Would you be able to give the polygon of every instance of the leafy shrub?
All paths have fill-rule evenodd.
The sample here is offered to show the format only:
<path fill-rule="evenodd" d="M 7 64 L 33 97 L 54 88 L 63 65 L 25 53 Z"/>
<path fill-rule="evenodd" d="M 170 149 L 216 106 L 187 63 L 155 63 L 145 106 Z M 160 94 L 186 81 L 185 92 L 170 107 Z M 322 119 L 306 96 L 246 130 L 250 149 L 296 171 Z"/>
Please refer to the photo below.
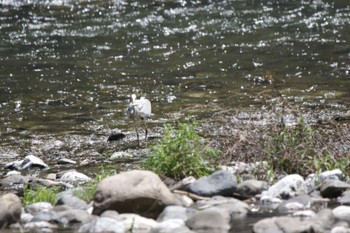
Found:
<path fill-rule="evenodd" d="M 151 148 L 151 156 L 145 161 L 144 166 L 147 169 L 155 172 L 161 175 L 177 179 L 181 179 L 188 176 L 200 177 L 211 174 L 216 168 L 218 156 L 220 155 L 220 151 L 210 147 L 203 141 L 195 131 L 196 123 L 179 123 L 178 129 L 168 124 L 164 127 L 164 135 L 158 143 Z"/>
<path fill-rule="evenodd" d="M 337 159 L 330 154 L 326 148 L 321 151 L 316 149 L 317 136 L 309 125 L 305 123 L 304 117 L 301 117 L 296 126 L 292 127 L 284 126 L 275 136 L 274 134 L 265 146 L 265 152 L 268 163 L 270 164 L 275 172 L 282 172 L 290 174 L 295 173 L 303 175 L 307 175 L 314 172 L 320 172 L 326 170 L 331 170 L 337 168 L 345 171 L 349 163 L 347 160 L 341 159 Z"/>

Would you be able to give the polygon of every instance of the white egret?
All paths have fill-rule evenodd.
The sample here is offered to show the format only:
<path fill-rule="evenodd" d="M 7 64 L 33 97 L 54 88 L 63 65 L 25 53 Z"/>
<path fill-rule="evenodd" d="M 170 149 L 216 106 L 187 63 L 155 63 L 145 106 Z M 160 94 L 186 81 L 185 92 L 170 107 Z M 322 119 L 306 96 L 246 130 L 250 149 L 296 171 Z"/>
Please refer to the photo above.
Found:
<path fill-rule="evenodd" d="M 137 126 L 140 121 L 143 121 L 144 126 L 145 130 L 145 141 L 147 141 L 148 129 L 147 131 L 146 119 L 150 118 L 151 116 L 151 102 L 147 99 L 144 97 L 140 97 L 140 99 L 136 99 L 136 95 L 132 94 L 131 96 L 132 100 L 127 109 L 127 114 L 129 119 L 133 121 L 133 122 L 137 137 L 138 145 L 140 145 L 139 139 L 139 135 Z"/>

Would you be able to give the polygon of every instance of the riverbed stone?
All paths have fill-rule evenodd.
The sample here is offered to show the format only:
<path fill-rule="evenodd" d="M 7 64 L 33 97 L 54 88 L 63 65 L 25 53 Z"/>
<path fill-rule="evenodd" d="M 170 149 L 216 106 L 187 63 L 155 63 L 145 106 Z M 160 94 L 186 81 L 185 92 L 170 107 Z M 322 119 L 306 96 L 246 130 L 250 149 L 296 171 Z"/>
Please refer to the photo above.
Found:
<path fill-rule="evenodd" d="M 199 211 L 193 208 L 188 208 L 181 206 L 167 206 L 158 217 L 157 220 L 158 221 L 160 222 L 165 221 L 172 219 L 180 219 L 184 221 L 185 221 L 189 218 L 188 217 Z"/>
<path fill-rule="evenodd" d="M 278 207 L 278 211 L 281 213 L 289 213 L 301 210 L 308 209 L 311 207 L 312 199 L 309 195 L 303 194 L 302 195 L 296 196 L 282 202 Z"/>
<path fill-rule="evenodd" d="M 268 188 L 267 182 L 253 179 L 248 179 L 250 180 L 246 180 L 238 184 L 237 187 L 236 194 L 237 192 L 240 196 L 247 197 L 251 197 L 261 193 L 263 190 L 267 190 Z"/>
<path fill-rule="evenodd" d="M 97 217 L 91 221 L 84 224 L 79 227 L 78 232 L 85 233 L 102 233 L 106 232 L 111 233 L 123 233 L 125 232 L 125 228 L 123 223 L 114 219 L 107 217 Z"/>
<path fill-rule="evenodd" d="M 334 170 L 325 171 L 319 174 L 318 177 L 321 182 L 331 179 L 336 180 L 345 181 L 346 179 L 346 177 L 342 171 L 338 169 L 334 169 Z"/>
<path fill-rule="evenodd" d="M 24 224 L 23 228 L 27 231 L 38 232 L 53 232 L 53 230 L 55 230 L 59 227 L 55 224 L 53 224 L 46 221 L 38 221 L 36 222 L 31 222 Z"/>
<path fill-rule="evenodd" d="M 67 194 L 65 195 L 61 195 L 58 199 L 56 203 L 56 205 L 67 205 L 72 207 L 75 209 L 77 209 L 86 210 L 90 208 L 90 205 L 89 205 L 84 201 L 81 199 L 77 197 L 72 195 Z"/>
<path fill-rule="evenodd" d="M 230 219 L 229 215 L 224 213 L 225 212 L 215 210 L 213 209 L 204 209 L 206 210 L 199 211 L 191 216 L 186 222 L 186 226 L 190 229 L 198 233 L 227 233 L 230 228 Z"/>
<path fill-rule="evenodd" d="M 28 176 L 16 175 L 10 175 L 12 176 L 8 176 L 2 179 L 0 179 L 0 187 L 7 190 L 10 189 L 14 190 L 19 189 L 23 189 L 24 185 L 32 178 Z"/>
<path fill-rule="evenodd" d="M 78 209 L 70 209 L 68 210 L 57 212 L 57 218 L 58 222 L 64 225 L 66 225 L 72 223 L 83 223 L 91 221 L 93 218 L 94 220 L 94 216 L 88 213 L 87 211 Z"/>
<path fill-rule="evenodd" d="M 248 214 L 250 209 L 248 204 L 237 199 L 229 197 L 228 197 L 217 196 L 213 197 L 208 200 L 203 200 L 197 201 L 195 205 L 193 206 L 199 209 L 209 209 L 216 210 L 223 213 L 224 215 L 228 215 L 232 221 L 233 220 L 238 219 L 244 217 Z"/>
<path fill-rule="evenodd" d="M 253 233 L 310 233 L 319 232 L 314 230 L 322 230 L 321 233 L 324 230 L 319 228 L 321 227 L 312 221 L 302 221 L 301 219 L 294 217 L 282 216 L 284 217 L 275 217 L 263 219 L 254 224 L 253 229 Z"/>
<path fill-rule="evenodd" d="M 176 228 L 177 230 L 183 227 L 185 227 L 185 221 L 181 219 L 169 219 L 164 221 L 163 221 L 159 223 L 154 227 L 151 229 L 151 233 L 168 233 L 174 231 Z"/>
<path fill-rule="evenodd" d="M 26 206 L 24 209 L 26 213 L 31 213 L 29 214 L 35 215 L 40 212 L 43 211 L 48 211 L 52 209 L 53 207 L 51 203 L 47 202 L 37 202 Z"/>
<path fill-rule="evenodd" d="M 306 193 L 306 186 L 305 186 L 303 177 L 297 174 L 292 174 L 283 178 L 273 185 L 266 191 L 262 192 L 262 196 L 275 197 L 283 199 L 288 199 L 295 196 Z"/>
<path fill-rule="evenodd" d="M 93 210 L 93 214 L 99 215 L 106 210 L 115 210 L 120 213 L 136 213 L 146 217 L 151 217 L 156 218 L 163 210 L 167 205 L 182 205 L 180 203 L 161 180 L 157 174 L 149 171 L 138 170 L 134 170 L 121 173 L 104 179 L 98 184 L 94 198 Z"/>
<path fill-rule="evenodd" d="M 341 204 L 346 205 L 350 205 L 350 190 L 347 190 L 343 192 L 341 196 L 337 198 L 337 202 L 339 202 Z"/>
<path fill-rule="evenodd" d="M 37 168 L 38 169 L 48 169 L 49 166 L 45 163 L 44 164 L 43 160 L 36 156 L 32 154 L 28 154 L 23 160 L 19 160 L 8 163 L 5 166 L 6 169 L 15 170 L 28 170 Z"/>
<path fill-rule="evenodd" d="M 143 217 L 139 215 L 135 214 L 121 214 L 118 216 L 118 220 L 122 222 L 123 222 L 126 231 L 133 232 L 150 232 L 152 228 L 156 227 L 158 224 L 154 219 Z"/>
<path fill-rule="evenodd" d="M 335 218 L 339 220 L 344 221 L 350 222 L 350 206 L 346 206 L 342 205 L 337 207 L 332 210 L 333 213 Z"/>
<path fill-rule="evenodd" d="M 236 189 L 237 185 L 237 180 L 235 176 L 229 172 L 227 171 L 220 170 L 206 177 L 202 177 L 194 182 L 189 184 L 185 189 L 185 191 L 193 193 L 197 195 L 206 197 L 210 197 L 218 195 L 223 196 L 232 196 Z"/>
<path fill-rule="evenodd" d="M 75 170 L 71 170 L 64 173 L 59 179 L 59 181 L 71 184 L 83 184 L 88 182 L 91 181 L 91 178 L 90 178 L 84 174 L 76 171 Z"/>
<path fill-rule="evenodd" d="M 6 228 L 12 224 L 19 222 L 21 215 L 22 210 L 22 206 L 20 198 L 16 195 L 12 193 L 8 193 L 3 195 L 0 197 L 0 229 L 2 229 Z"/>
<path fill-rule="evenodd" d="M 320 192 L 323 198 L 336 198 L 342 195 L 342 193 L 346 190 L 350 188 L 350 184 L 344 182 L 336 179 L 327 179 L 322 182 L 320 188 Z"/>

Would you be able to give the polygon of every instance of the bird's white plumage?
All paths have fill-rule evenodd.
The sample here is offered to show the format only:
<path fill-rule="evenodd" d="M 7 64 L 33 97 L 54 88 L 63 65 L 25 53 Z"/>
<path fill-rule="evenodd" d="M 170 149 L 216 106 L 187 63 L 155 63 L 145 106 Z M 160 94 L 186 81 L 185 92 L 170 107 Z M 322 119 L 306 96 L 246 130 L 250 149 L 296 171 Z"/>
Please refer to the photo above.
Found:
<path fill-rule="evenodd" d="M 138 121 L 143 120 L 145 128 L 145 138 L 147 141 L 147 136 L 148 132 L 145 120 L 151 117 L 152 112 L 151 103 L 149 100 L 144 97 L 140 97 L 140 99 L 136 99 L 136 95 L 132 94 L 131 96 L 132 100 L 127 109 L 128 118 L 134 121 L 134 125 L 136 132 L 138 141 L 139 141 L 139 137 L 137 128 L 135 120 L 136 121 Z"/>

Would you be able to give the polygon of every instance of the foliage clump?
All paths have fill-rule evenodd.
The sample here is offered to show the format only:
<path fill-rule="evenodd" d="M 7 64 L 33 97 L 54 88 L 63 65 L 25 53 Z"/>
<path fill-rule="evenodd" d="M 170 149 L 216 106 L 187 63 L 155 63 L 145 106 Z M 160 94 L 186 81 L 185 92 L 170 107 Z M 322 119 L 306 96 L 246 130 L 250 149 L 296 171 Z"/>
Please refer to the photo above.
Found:
<path fill-rule="evenodd" d="M 165 125 L 164 131 L 164 135 L 157 144 L 151 148 L 151 156 L 145 161 L 144 166 L 147 169 L 155 172 L 160 175 L 177 179 L 181 179 L 188 176 L 199 177 L 209 175 L 216 169 L 217 164 L 217 160 L 220 154 L 220 151 L 211 147 L 197 134 L 195 129 L 197 125 L 196 122 L 190 123 L 179 123 L 177 129 L 169 124 Z"/>
<path fill-rule="evenodd" d="M 48 202 L 54 205 L 57 202 L 56 195 L 60 190 L 60 187 L 52 187 L 50 188 L 44 187 L 40 185 L 30 186 L 32 185 L 27 185 L 24 190 L 23 197 L 23 201 L 24 205 L 27 205 L 32 204 L 38 202 Z"/>
<path fill-rule="evenodd" d="M 281 172 L 289 174 L 295 173 L 303 175 L 307 175 L 314 172 L 321 172 L 327 170 L 338 169 L 345 171 L 349 164 L 348 159 L 336 159 L 325 147 L 321 150 L 317 149 L 317 136 L 312 128 L 305 122 L 304 117 L 301 117 L 295 127 L 284 126 L 281 130 L 271 137 L 265 146 L 265 152 L 268 164 L 272 166 L 272 171 Z"/>

